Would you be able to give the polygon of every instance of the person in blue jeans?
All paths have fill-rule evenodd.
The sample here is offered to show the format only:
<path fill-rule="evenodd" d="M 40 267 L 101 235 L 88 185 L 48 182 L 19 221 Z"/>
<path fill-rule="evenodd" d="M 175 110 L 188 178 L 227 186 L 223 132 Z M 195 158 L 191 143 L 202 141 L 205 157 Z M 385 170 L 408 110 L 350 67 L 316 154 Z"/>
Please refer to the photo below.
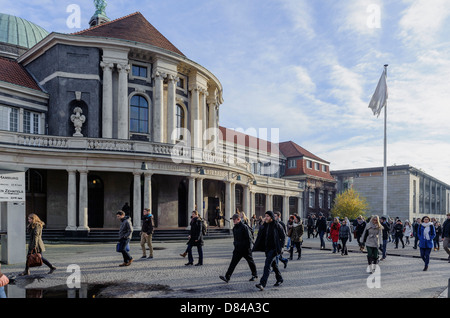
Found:
<path fill-rule="evenodd" d="M 319 217 L 316 223 L 316 228 L 320 238 L 320 249 L 325 249 L 325 242 L 323 237 L 326 232 L 327 228 L 327 223 L 325 218 L 321 212 L 319 215 Z"/>
<path fill-rule="evenodd" d="M 121 221 L 121 225 L 119 231 L 119 249 L 122 254 L 124 261 L 120 266 L 130 266 L 133 261 L 133 259 L 130 255 L 126 248 L 130 241 L 132 236 L 133 231 L 133 227 L 129 216 L 126 216 L 124 211 L 118 211 L 116 215 L 117 215 L 117 219 Z"/>
<path fill-rule="evenodd" d="M 281 217 L 281 213 L 278 211 L 277 211 L 274 213 L 275 221 L 279 223 L 283 229 L 285 233 L 285 237 L 287 237 L 287 228 L 283 221 L 282 223 Z M 283 257 L 283 249 L 280 254 L 276 257 L 277 266 L 279 261 L 280 261 L 284 264 L 284 268 L 286 268 L 288 263 L 288 259 Z M 284 249 L 285 242 L 283 242 L 283 247 Z"/>
<path fill-rule="evenodd" d="M 281 225 L 275 220 L 274 212 L 268 210 L 265 214 L 265 222 L 260 229 L 254 245 L 253 251 L 258 251 L 265 252 L 266 258 L 262 277 L 256 287 L 262 291 L 266 286 L 270 273 L 271 266 L 276 276 L 276 282 L 274 286 L 279 286 L 283 283 L 283 279 L 278 267 L 276 260 L 277 256 L 281 253 L 285 240 L 285 232 Z"/>
<path fill-rule="evenodd" d="M 382 238 L 382 243 L 381 248 L 382 256 L 381 260 L 385 260 L 386 258 L 387 245 L 390 233 L 390 229 L 391 230 L 389 222 L 388 223 L 386 217 L 382 216 L 380 219 L 382 227 L 383 227 Z"/>
<path fill-rule="evenodd" d="M 433 242 L 435 235 L 436 237 L 436 232 L 435 228 L 433 224 L 428 216 L 424 216 L 418 232 L 419 242 L 420 253 L 421 257 L 425 264 L 423 271 L 427 271 L 429 263 L 431 251 L 434 245 Z"/>

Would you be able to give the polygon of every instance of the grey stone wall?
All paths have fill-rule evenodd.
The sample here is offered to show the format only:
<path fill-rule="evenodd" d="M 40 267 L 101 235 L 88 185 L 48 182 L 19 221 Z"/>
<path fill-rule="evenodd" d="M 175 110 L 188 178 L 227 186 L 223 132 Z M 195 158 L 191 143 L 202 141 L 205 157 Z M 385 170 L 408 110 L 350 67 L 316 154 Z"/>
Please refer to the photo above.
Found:
<path fill-rule="evenodd" d="M 28 71 L 32 73 L 39 83 L 56 72 L 61 72 L 68 73 L 68 77 L 64 76 L 54 78 L 43 84 L 43 88 L 50 94 L 48 117 L 47 115 L 48 134 L 58 136 L 72 136 L 74 132 L 73 125 L 70 120 L 75 104 L 75 92 L 82 92 L 81 100 L 86 112 L 87 121 L 82 130 L 82 134 L 86 137 L 99 138 L 101 130 L 101 94 L 102 88 L 100 80 L 88 79 L 78 79 L 74 76 L 70 77 L 71 73 L 79 76 L 88 75 L 101 76 L 100 67 L 100 51 L 96 48 L 89 48 L 57 44 L 27 66 Z"/>

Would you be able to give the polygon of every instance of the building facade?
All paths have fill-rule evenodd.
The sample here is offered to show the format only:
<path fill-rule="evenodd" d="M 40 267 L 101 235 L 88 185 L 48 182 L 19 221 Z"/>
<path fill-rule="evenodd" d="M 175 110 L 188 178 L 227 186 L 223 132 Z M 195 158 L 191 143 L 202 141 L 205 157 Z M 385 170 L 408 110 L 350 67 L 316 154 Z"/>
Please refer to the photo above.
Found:
<path fill-rule="evenodd" d="M 283 178 L 300 182 L 305 190 L 303 208 L 305 216 L 312 214 L 318 215 L 321 212 L 326 218 L 331 217 L 331 210 L 334 199 L 336 195 L 336 183 L 330 172 L 330 163 L 320 158 L 292 141 L 280 143 L 279 147 L 281 152 L 286 160 L 284 174 Z"/>
<path fill-rule="evenodd" d="M 0 21 L 8 21 L 9 26 L 0 30 L 26 30 L 18 33 L 19 39 L 0 33 L 0 169 L 26 171 L 26 213 L 37 213 L 47 223 L 47 228 L 64 229 L 69 236 L 86 236 L 94 228 L 118 228 L 115 213 L 128 203 L 135 228 L 139 230 L 143 207 L 151 208 L 158 229 L 176 229 L 188 226 L 191 212 L 196 209 L 213 225 L 215 207 L 219 206 L 227 221 L 237 209 L 251 215 L 263 215 L 266 210 L 280 210 L 286 220 L 290 212 L 303 214 L 303 188 L 299 182 L 280 178 L 280 172 L 264 172 L 261 167 L 283 165 L 284 157 L 274 148 L 261 147 L 268 141 L 256 138 L 257 148 L 248 135 L 244 135 L 244 144 L 237 142 L 232 131 L 219 126 L 219 109 L 223 103 L 223 88 L 216 76 L 204 67 L 188 58 L 138 12 L 112 21 L 103 13 L 92 18 L 90 28 L 73 34 L 49 33 L 27 21 L 23 26 L 17 25 L 22 19 L 0 14 Z M 25 43 L 22 39 L 28 33 L 38 34 L 35 29 L 41 32 L 34 43 Z M 226 227 L 231 228 L 230 222 L 224 222 Z"/>
<path fill-rule="evenodd" d="M 445 219 L 446 213 L 450 212 L 450 186 L 443 182 L 427 174 L 421 170 L 408 165 L 387 166 L 387 212 L 389 216 L 393 218 L 398 217 L 402 220 L 412 220 L 427 215 L 441 220 Z M 337 182 L 337 190 L 339 194 L 347 189 L 352 188 L 356 190 L 360 195 L 366 198 L 369 205 L 369 214 L 383 215 L 383 167 L 376 168 L 355 169 L 334 171 L 330 172 Z"/>

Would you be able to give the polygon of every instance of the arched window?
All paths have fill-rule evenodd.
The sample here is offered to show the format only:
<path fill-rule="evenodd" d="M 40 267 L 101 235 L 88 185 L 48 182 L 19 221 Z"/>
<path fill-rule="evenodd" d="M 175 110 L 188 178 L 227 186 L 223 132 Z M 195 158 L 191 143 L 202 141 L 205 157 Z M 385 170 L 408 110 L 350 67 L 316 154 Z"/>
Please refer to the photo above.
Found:
<path fill-rule="evenodd" d="M 185 125 L 185 112 L 182 106 L 181 106 L 177 104 L 176 113 L 176 126 L 178 133 L 178 137 L 176 137 L 180 140 L 182 140 L 182 133 L 181 129 L 186 128 Z"/>
<path fill-rule="evenodd" d="M 148 126 L 149 118 L 149 108 L 148 101 L 144 97 L 139 95 L 136 95 L 131 98 L 130 107 L 130 130 L 131 132 L 148 134 L 149 130 L 149 124 Z"/>

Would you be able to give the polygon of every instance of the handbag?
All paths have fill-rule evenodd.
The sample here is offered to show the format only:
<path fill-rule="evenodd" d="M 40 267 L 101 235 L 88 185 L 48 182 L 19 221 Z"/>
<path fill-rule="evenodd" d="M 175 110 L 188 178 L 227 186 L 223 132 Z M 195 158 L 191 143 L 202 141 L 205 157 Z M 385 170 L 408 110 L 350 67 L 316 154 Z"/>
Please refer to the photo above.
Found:
<path fill-rule="evenodd" d="M 120 253 L 121 251 L 122 253 L 122 246 L 120 242 L 118 244 L 117 242 L 116 248 L 116 252 Z M 130 251 L 130 248 L 128 243 L 125 248 L 125 251 L 128 252 Z"/>
<path fill-rule="evenodd" d="M 27 265 L 29 268 L 34 267 L 38 267 L 43 265 L 42 255 L 35 250 L 37 249 L 33 249 L 31 253 L 27 255 Z"/>

